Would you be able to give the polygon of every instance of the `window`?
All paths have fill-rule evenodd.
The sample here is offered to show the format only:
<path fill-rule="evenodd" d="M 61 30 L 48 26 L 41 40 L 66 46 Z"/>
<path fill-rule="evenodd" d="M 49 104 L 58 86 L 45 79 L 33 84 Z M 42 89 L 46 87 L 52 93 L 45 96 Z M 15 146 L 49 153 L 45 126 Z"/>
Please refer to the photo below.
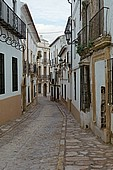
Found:
<path fill-rule="evenodd" d="M 41 76 L 41 66 L 39 66 L 39 74 L 37 75 Z"/>
<path fill-rule="evenodd" d="M 28 85 L 28 103 L 30 103 L 30 87 Z"/>
<path fill-rule="evenodd" d="M 36 90 L 35 92 L 36 89 L 34 84 L 34 98 L 36 95 Z"/>
<path fill-rule="evenodd" d="M 47 52 L 44 52 L 44 60 L 48 59 L 47 58 Z"/>
<path fill-rule="evenodd" d="M 111 60 L 110 58 L 107 62 L 108 70 L 108 101 L 109 105 L 113 105 L 113 58 Z"/>
<path fill-rule="evenodd" d="M 67 53 L 67 62 L 69 65 L 69 50 Z"/>
<path fill-rule="evenodd" d="M 76 72 L 74 72 L 74 92 L 75 92 L 74 94 L 75 96 L 74 95 L 75 99 L 76 100 Z"/>
<path fill-rule="evenodd" d="M 18 71 L 17 62 L 17 58 L 12 57 L 12 91 L 17 91 L 18 89 Z"/>
<path fill-rule="evenodd" d="M 62 98 L 63 96 L 63 83 L 62 85 Z"/>
<path fill-rule="evenodd" d="M 51 87 L 51 95 L 53 98 L 53 87 Z"/>
<path fill-rule="evenodd" d="M 45 66 L 44 68 L 44 75 L 45 77 L 47 73 L 45 72 L 47 72 L 47 68 Z"/>
<path fill-rule="evenodd" d="M 5 75 L 4 70 L 4 54 L 0 53 L 0 94 L 4 94 L 5 92 L 5 76 L 4 73 Z"/>
<path fill-rule="evenodd" d="M 39 83 L 38 86 L 38 93 L 41 93 L 41 83 Z"/>
<path fill-rule="evenodd" d="M 65 92 L 64 97 L 66 101 L 66 85 L 64 85 L 64 90 Z"/>
<path fill-rule="evenodd" d="M 33 61 L 33 52 L 31 50 L 30 58 L 32 64 Z"/>
<path fill-rule="evenodd" d="M 89 111 L 90 107 L 90 78 L 89 65 L 83 65 L 82 67 L 81 65 L 80 72 L 80 93 L 81 101 L 80 105 L 81 111 L 82 109 L 85 113 L 85 111 Z"/>

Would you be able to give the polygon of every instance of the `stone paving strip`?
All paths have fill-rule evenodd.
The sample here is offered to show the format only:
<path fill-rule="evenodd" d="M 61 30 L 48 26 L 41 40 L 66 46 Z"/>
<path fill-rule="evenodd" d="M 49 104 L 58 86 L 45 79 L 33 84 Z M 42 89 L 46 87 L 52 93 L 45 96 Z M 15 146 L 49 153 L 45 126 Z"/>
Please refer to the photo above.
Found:
<path fill-rule="evenodd" d="M 66 127 L 65 149 L 64 162 L 64 167 L 58 170 L 113 170 L 113 145 L 104 143 L 92 133 L 92 131 L 87 129 L 87 130 L 80 128 L 80 126 L 79 124 L 67 110 L 63 105 L 59 105 L 59 106 L 62 110 L 62 111 L 66 116 L 67 120 Z"/>

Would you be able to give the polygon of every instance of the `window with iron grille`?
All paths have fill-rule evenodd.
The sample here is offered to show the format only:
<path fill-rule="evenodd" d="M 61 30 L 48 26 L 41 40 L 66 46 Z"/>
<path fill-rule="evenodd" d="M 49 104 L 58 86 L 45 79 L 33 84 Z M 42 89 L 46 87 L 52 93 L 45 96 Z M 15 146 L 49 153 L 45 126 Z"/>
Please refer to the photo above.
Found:
<path fill-rule="evenodd" d="M 75 96 L 74 95 L 75 99 L 76 101 L 76 72 L 74 72 L 74 90 L 75 94 L 74 92 Z"/>
<path fill-rule="evenodd" d="M 113 105 L 113 58 L 112 58 L 107 61 L 108 73 L 108 103 L 109 105 Z"/>
<path fill-rule="evenodd" d="M 17 61 L 17 58 L 13 57 L 12 58 L 12 91 L 18 91 L 18 68 L 17 63 L 18 65 Z"/>
<path fill-rule="evenodd" d="M 39 83 L 38 86 L 38 93 L 41 93 L 41 83 Z"/>
<path fill-rule="evenodd" d="M 64 95 L 65 101 L 66 99 L 66 85 L 64 85 L 64 93 L 65 91 Z"/>
<path fill-rule="evenodd" d="M 30 87 L 28 85 L 28 103 L 30 103 Z"/>
<path fill-rule="evenodd" d="M 34 98 L 36 95 L 36 88 L 34 84 Z"/>
<path fill-rule="evenodd" d="M 0 94 L 4 94 L 5 92 L 5 76 L 4 73 L 5 75 L 4 70 L 4 54 L 0 53 Z"/>
<path fill-rule="evenodd" d="M 62 85 L 62 98 L 63 96 L 63 83 Z"/>
<path fill-rule="evenodd" d="M 41 66 L 39 66 L 39 73 L 38 71 L 39 74 L 37 75 L 41 76 Z"/>
<path fill-rule="evenodd" d="M 44 76 L 46 76 L 47 68 L 48 67 L 44 67 Z"/>
<path fill-rule="evenodd" d="M 90 107 L 90 74 L 89 65 L 83 65 L 82 67 L 81 65 L 80 72 L 80 93 L 81 101 L 80 105 L 81 111 L 82 109 L 85 113 L 85 111 L 89 111 Z"/>
<path fill-rule="evenodd" d="M 47 52 L 44 52 L 44 58 L 46 61 L 47 57 Z"/>
<path fill-rule="evenodd" d="M 103 86 L 101 86 L 101 128 L 106 128 L 106 100 L 105 97 L 106 99 L 105 94 L 105 87 Z"/>

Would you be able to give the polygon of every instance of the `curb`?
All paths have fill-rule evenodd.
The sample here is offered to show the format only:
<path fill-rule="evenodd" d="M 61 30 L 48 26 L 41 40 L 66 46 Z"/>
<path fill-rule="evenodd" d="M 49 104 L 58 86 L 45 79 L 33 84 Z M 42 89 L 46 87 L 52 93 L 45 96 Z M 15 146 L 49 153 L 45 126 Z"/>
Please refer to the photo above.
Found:
<path fill-rule="evenodd" d="M 63 116 L 63 123 L 61 133 L 60 145 L 59 149 L 59 153 L 57 166 L 56 170 L 64 170 L 65 155 L 65 151 L 66 141 L 66 132 L 67 122 L 67 118 L 61 107 L 58 105 L 57 104 L 58 109 L 59 109 Z"/>

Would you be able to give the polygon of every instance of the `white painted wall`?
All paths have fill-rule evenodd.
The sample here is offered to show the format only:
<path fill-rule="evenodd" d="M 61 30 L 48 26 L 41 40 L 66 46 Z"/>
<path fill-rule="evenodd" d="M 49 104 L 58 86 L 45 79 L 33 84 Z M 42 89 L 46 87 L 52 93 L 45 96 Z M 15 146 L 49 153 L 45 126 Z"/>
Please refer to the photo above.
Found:
<path fill-rule="evenodd" d="M 80 110 L 80 69 L 79 68 L 75 70 L 76 72 L 76 101 L 75 98 L 75 92 L 74 85 L 75 87 L 74 82 L 74 73 L 73 71 L 72 78 L 73 76 L 72 83 L 72 102 L 74 105 L 78 110 L 79 112 Z"/>
<path fill-rule="evenodd" d="M 20 51 L 15 48 L 0 41 L 0 53 L 3 53 L 5 58 L 4 57 L 5 65 L 5 94 L 0 95 L 0 99 L 3 99 L 14 96 L 22 94 L 21 93 L 21 88 L 22 72 L 22 55 L 21 51 Z M 12 57 L 14 57 L 18 59 L 18 91 L 14 92 L 12 92 Z"/>
<path fill-rule="evenodd" d="M 103 60 L 99 61 L 98 60 L 95 64 L 95 80 L 96 88 L 95 86 L 96 90 L 95 88 L 96 94 L 96 118 L 97 126 L 100 127 L 101 127 L 101 86 L 104 86 L 105 88 L 105 61 Z"/>
<path fill-rule="evenodd" d="M 50 68 L 49 59 L 49 52 L 50 50 L 48 41 L 43 39 L 41 35 L 41 42 L 38 43 L 38 46 L 37 51 L 41 51 L 42 56 L 39 61 L 40 62 L 41 70 L 41 76 L 44 75 L 44 67 L 43 63 L 44 57 L 44 52 L 46 52 L 46 58 L 48 62 L 48 64 L 46 66 L 46 74 L 48 77 L 49 73 L 49 66 Z M 49 85 L 50 81 L 45 81 L 47 82 L 41 81 L 43 82 L 38 82 L 41 83 L 41 95 L 43 95 L 43 89 L 45 82 L 47 86 L 47 97 L 49 94 Z M 38 66 L 39 68 L 39 65 Z"/>
<path fill-rule="evenodd" d="M 80 67 L 79 69 L 80 56 L 78 55 L 76 51 L 77 51 L 77 46 L 76 48 L 75 44 L 73 44 L 72 49 L 72 102 L 74 106 L 78 109 L 79 112 L 80 110 Z M 73 26 L 72 35 L 73 40 L 77 38 L 78 36 L 78 32 L 79 32 L 81 28 L 80 13 L 80 6 L 79 2 L 80 4 L 79 0 L 75 1 L 76 2 L 72 1 L 73 10 L 72 17 L 73 21 L 71 22 L 73 22 Z M 76 72 L 76 99 L 75 101 L 74 86 L 74 72 Z"/>

